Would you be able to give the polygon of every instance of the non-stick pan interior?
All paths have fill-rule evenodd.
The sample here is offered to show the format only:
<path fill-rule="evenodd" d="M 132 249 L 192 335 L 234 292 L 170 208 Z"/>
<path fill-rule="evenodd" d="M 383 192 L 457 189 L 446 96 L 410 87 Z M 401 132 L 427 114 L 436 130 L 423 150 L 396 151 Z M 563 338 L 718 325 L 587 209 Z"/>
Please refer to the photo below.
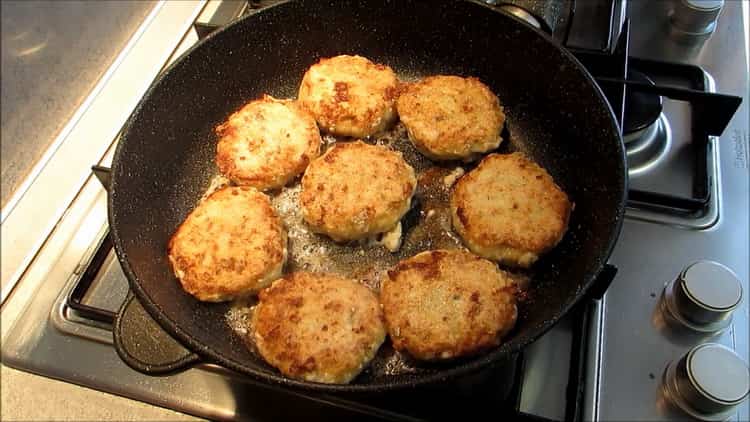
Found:
<path fill-rule="evenodd" d="M 164 328 L 197 352 L 228 367 L 275 382 L 303 385 L 286 380 L 246 349 L 244 342 L 225 323 L 226 304 L 202 304 L 183 292 L 172 273 L 166 257 L 166 244 L 216 174 L 214 127 L 240 105 L 265 93 L 278 97 L 294 97 L 304 71 L 319 58 L 339 54 L 359 54 L 390 66 L 405 80 L 438 73 L 478 77 L 492 88 L 505 106 L 510 137 L 506 148 L 522 151 L 548 170 L 575 203 L 569 231 L 560 245 L 535 265 L 531 301 L 522 311 L 516 328 L 503 346 L 476 359 L 448 365 L 423 367 L 410 374 L 390 375 L 387 371 L 369 370 L 347 387 L 325 387 L 329 389 L 381 389 L 429 381 L 479 367 L 536 339 L 573 304 L 605 263 L 619 231 L 625 187 L 624 155 L 613 116 L 600 93 L 579 65 L 567 54 L 531 28 L 510 17 L 473 2 L 443 1 L 432 2 L 392 1 L 307 1 L 286 3 L 252 15 L 209 37 L 169 69 L 149 92 L 128 124 L 115 156 L 110 202 L 110 221 L 118 255 L 138 297 Z"/>

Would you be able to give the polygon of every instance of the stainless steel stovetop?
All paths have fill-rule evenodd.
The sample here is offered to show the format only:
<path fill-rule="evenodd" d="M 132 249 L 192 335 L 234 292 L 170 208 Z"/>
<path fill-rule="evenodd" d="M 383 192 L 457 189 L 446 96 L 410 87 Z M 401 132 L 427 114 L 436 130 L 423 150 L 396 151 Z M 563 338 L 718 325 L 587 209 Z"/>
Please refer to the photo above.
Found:
<path fill-rule="evenodd" d="M 631 54 L 637 57 L 693 64 L 705 70 L 709 86 L 714 85 L 716 91 L 742 96 L 743 103 L 722 135 L 709 141 L 708 153 L 712 161 L 711 204 L 703 214 L 686 219 L 639 210 L 629 211 L 620 239 L 610 261 L 619 268 L 619 273 L 596 312 L 594 322 L 602 340 L 590 344 L 592 370 L 588 379 L 586 418 L 605 420 L 628 420 L 684 418 L 667 410 L 660 389 L 665 368 L 697 344 L 712 342 L 727 345 L 748 362 L 748 257 L 748 75 L 747 50 L 748 16 L 742 17 L 742 2 L 726 1 L 713 35 L 692 38 L 677 31 L 668 21 L 668 2 L 630 2 L 628 13 L 632 20 L 631 35 Z M 665 324 L 658 309 L 665 283 L 674 280 L 685 267 L 699 260 L 712 260 L 731 268 L 741 282 L 745 298 L 734 312 L 733 324 L 721 333 L 684 333 Z M 664 113 L 673 128 L 682 124 L 691 111 L 684 104 L 665 100 Z M 664 160 L 680 160 L 692 139 L 673 129 L 671 151 Z M 679 177 L 683 179 L 670 185 L 685 186 L 685 177 L 683 168 L 669 176 L 653 173 L 659 190 L 665 177 Z M 631 177 L 631 186 L 641 187 L 650 183 L 648 171 Z M 729 416 L 735 420 L 750 420 L 747 401 L 736 414 Z"/>
<path fill-rule="evenodd" d="M 737 297 L 733 278 L 706 263 L 693 267 L 674 286 L 692 286 L 694 295 L 662 294 L 666 284 L 675 280 L 688 265 L 701 260 L 712 260 L 732 270 L 745 296 L 748 292 L 748 138 L 750 134 L 748 111 L 747 14 L 743 19 L 741 2 L 726 1 L 713 34 L 687 35 L 670 22 L 670 13 L 672 2 L 578 1 L 570 42 L 571 48 L 591 47 L 592 41 L 574 30 L 605 9 L 611 12 L 605 38 L 616 39 L 624 17 L 629 18 L 631 67 L 648 74 L 656 84 L 743 96 L 743 103 L 720 137 L 704 136 L 693 129 L 702 117 L 689 103 L 665 98 L 656 124 L 629 138 L 631 188 L 656 195 L 657 203 L 631 203 L 618 245 L 609 261 L 619 269 L 604 298 L 586 304 L 525 351 L 512 398 L 504 401 L 486 392 L 495 384 L 459 385 L 466 404 L 476 395 L 487 407 L 505 409 L 516 417 L 530 416 L 561 421 L 577 414 L 585 420 L 682 420 L 691 409 L 721 406 L 716 399 L 736 394 L 748 380 L 742 366 L 719 365 L 733 358 L 718 347 L 703 347 L 692 353 L 686 370 L 676 361 L 700 344 L 722 344 L 748 362 L 748 306 L 746 297 L 732 313 L 732 322 L 721 331 L 705 331 L 722 326 L 726 312 L 702 308 L 691 313 L 689 302 L 717 303 Z M 147 377 L 127 367 L 113 351 L 111 325 L 70 307 L 70 298 L 103 311 L 116 312 L 127 293 L 127 282 L 112 251 L 99 248 L 106 240 L 106 193 L 92 176 L 83 186 L 3 306 L 3 362 L 9 366 L 212 419 L 241 419 L 365 417 L 376 419 L 418 419 L 430 416 L 405 404 L 272 390 L 217 366 L 205 365 L 164 377 Z M 731 420 L 750 420 L 748 401 L 725 415 Z M 583 358 L 579 376 L 570 368 L 576 354 Z M 581 324 L 587 324 L 582 348 L 576 346 Z M 113 149 L 112 145 L 100 164 L 109 164 Z M 650 61 L 671 62 L 671 66 L 655 65 Z M 696 394 L 690 380 L 702 386 Z M 678 376 L 665 370 L 677 367 Z M 81 279 L 91 285 L 81 290 Z M 731 375 L 720 375 L 728 367 Z"/>

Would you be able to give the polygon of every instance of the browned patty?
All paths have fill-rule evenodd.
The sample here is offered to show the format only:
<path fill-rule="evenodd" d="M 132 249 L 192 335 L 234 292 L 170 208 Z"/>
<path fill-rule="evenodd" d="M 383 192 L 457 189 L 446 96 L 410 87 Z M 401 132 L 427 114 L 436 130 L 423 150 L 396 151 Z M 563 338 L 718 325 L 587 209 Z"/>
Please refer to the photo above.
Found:
<path fill-rule="evenodd" d="M 230 300 L 256 292 L 281 275 L 287 252 L 286 233 L 281 220 L 275 213 L 267 196 L 250 187 L 225 187 L 218 190 L 199 203 L 179 227 L 170 240 L 168 247 L 168 256 L 175 274 L 184 290 L 203 301 L 217 302 Z"/>
<path fill-rule="evenodd" d="M 254 340 L 261 355 L 270 364 L 280 370 L 282 374 L 293 378 L 324 383 L 348 383 L 363 370 L 375 355 L 385 338 L 385 330 L 381 308 L 376 295 L 366 287 L 354 280 L 331 274 L 296 272 L 274 282 L 271 286 L 260 293 L 260 301 L 253 314 L 252 323 Z"/>
<path fill-rule="evenodd" d="M 477 354 L 500 344 L 501 340 L 515 325 L 517 314 L 514 282 L 506 273 L 498 269 L 494 263 L 467 252 L 458 250 L 435 250 L 424 252 L 402 261 L 388 273 L 382 285 L 381 296 L 388 332 L 395 348 L 407 352 L 415 358 L 423 360 L 441 360 Z"/>
<path fill-rule="evenodd" d="M 504 125 L 505 115 L 496 95 L 477 78 L 466 78 L 449 75 L 438 75 L 425 78 L 406 87 L 398 98 L 396 106 L 400 119 L 406 127 L 411 141 L 420 152 L 435 160 L 451 160 L 460 159 L 468 161 L 478 158 L 481 154 L 498 147 L 502 140 L 500 133 Z"/>
<path fill-rule="evenodd" d="M 346 143 L 338 143 L 323 155 L 310 164 L 302 179 L 302 189 L 300 197 L 303 218 L 315 232 L 323 233 L 338 241 L 355 240 L 392 230 L 408 210 L 417 184 L 413 168 L 406 163 L 401 154 L 382 147 L 357 141 Z"/>
<path fill-rule="evenodd" d="M 236 184 L 251 186 L 261 190 L 266 190 L 282 187 L 304 171 L 309 162 L 318 156 L 320 152 L 321 139 L 318 127 L 312 115 L 295 101 L 277 99 L 265 94 L 261 99 L 252 101 L 230 116 L 227 121 L 217 127 L 216 131 L 220 138 L 217 145 L 216 161 L 220 171 Z"/>
<path fill-rule="evenodd" d="M 359 56 L 341 55 L 330 58 L 324 58 L 309 68 L 304 76 L 299 89 L 299 100 L 315 117 L 322 130 L 337 135 L 364 138 L 381 131 L 396 120 L 394 105 L 399 81 L 392 69 L 385 65 L 373 63 L 369 59 Z"/>
<path fill-rule="evenodd" d="M 572 206 L 567 196 L 545 170 L 519 153 L 507 154 L 492 154 L 483 159 L 476 168 L 464 176 L 455 185 L 450 197 L 453 226 L 468 247 L 476 254 L 512 266 L 529 267 L 544 253 L 558 244 L 566 231 Z"/>

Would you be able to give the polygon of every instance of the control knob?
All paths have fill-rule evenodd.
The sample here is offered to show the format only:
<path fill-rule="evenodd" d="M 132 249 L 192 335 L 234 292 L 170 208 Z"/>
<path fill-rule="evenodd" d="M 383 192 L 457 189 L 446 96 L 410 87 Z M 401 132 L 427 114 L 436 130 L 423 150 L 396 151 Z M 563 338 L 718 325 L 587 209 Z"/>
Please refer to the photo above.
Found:
<path fill-rule="evenodd" d="M 673 26 L 680 31 L 690 35 L 704 35 L 713 32 L 724 4 L 724 0 L 678 0 L 673 3 L 674 7 L 670 13 L 670 20 Z"/>
<path fill-rule="evenodd" d="M 750 388 L 750 368 L 732 349 L 718 343 L 706 343 L 694 347 L 677 361 L 669 364 L 664 373 L 662 383 L 662 392 L 668 401 L 695 419 L 709 421 L 724 421 L 735 412 L 737 407 L 747 399 Z"/>
<path fill-rule="evenodd" d="M 666 285 L 663 293 L 662 308 L 668 316 L 690 329 L 701 332 L 712 332 L 719 331 L 727 327 L 732 322 L 732 312 L 740 305 L 742 298 L 742 286 L 737 276 L 729 268 L 716 262 L 704 260 L 696 262 L 688 266 L 679 274 L 677 278 Z"/>

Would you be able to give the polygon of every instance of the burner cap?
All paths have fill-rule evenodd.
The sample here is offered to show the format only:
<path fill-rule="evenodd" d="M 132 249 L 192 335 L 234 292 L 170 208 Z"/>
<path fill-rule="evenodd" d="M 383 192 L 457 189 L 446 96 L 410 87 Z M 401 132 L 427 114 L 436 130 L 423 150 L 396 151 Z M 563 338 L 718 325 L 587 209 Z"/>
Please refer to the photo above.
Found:
<path fill-rule="evenodd" d="M 623 133 L 626 134 L 636 132 L 645 129 L 657 120 L 662 110 L 662 97 L 656 94 L 641 92 L 626 88 L 625 111 Z M 630 69 L 628 77 L 629 80 L 648 83 L 654 85 L 655 83 L 646 75 L 636 70 Z"/>

